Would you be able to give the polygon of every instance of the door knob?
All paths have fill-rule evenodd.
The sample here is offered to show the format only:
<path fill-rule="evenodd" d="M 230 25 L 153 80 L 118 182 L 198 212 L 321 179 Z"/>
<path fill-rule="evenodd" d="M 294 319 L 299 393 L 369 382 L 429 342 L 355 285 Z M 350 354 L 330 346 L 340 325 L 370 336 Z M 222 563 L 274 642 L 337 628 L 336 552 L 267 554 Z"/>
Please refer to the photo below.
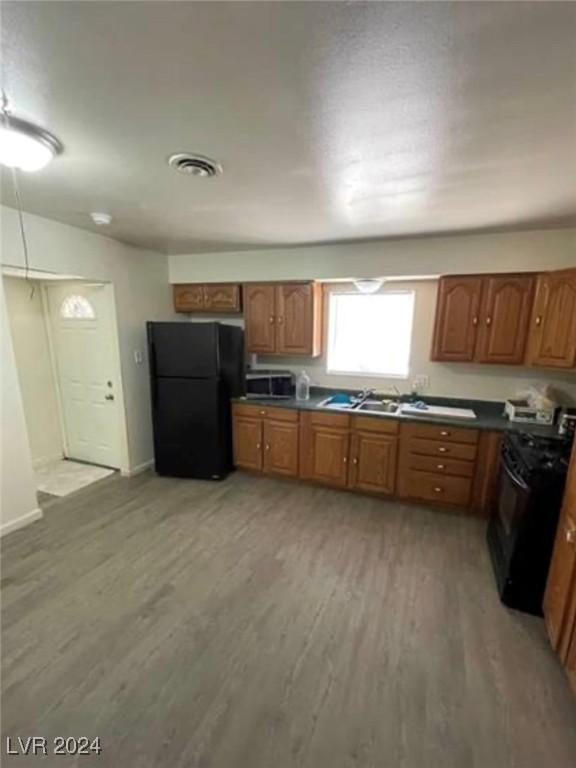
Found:
<path fill-rule="evenodd" d="M 105 395 L 105 399 L 109 401 L 113 401 L 114 399 L 114 395 L 110 394 L 106 394 L 108 395 Z"/>

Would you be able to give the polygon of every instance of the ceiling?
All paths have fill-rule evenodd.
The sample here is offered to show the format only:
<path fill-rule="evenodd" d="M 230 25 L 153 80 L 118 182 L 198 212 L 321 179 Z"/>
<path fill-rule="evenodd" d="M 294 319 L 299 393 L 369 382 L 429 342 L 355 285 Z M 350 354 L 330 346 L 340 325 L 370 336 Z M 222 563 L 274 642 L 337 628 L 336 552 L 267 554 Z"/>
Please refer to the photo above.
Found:
<path fill-rule="evenodd" d="M 24 209 L 86 229 L 97 229 L 88 216 L 89 211 L 109 211 L 115 220 L 105 232 L 123 241 L 171 253 L 234 250 L 282 245 L 455 232 L 574 225 L 576 216 L 576 3 L 364 2 L 2 2 L 2 84 L 16 114 L 53 131 L 65 145 L 65 153 L 43 171 L 21 176 Z M 217 158 L 225 168 L 222 177 L 204 180 L 179 175 L 165 164 L 169 153 L 187 150 Z M 3 201 L 14 204 L 9 175 L 2 174 Z"/>

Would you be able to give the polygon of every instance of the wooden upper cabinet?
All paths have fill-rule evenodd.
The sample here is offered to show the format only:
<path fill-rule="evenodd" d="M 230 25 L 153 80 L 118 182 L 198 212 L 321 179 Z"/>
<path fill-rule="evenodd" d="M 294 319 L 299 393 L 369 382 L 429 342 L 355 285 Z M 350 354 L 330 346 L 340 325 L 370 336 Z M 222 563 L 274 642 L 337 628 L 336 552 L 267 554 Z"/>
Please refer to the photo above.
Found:
<path fill-rule="evenodd" d="M 176 312 L 237 313 L 241 311 L 241 290 L 239 284 L 176 284 L 173 286 L 174 306 Z"/>
<path fill-rule="evenodd" d="M 199 284 L 175 284 L 173 288 L 174 307 L 176 312 L 186 312 L 203 311 L 204 302 L 203 291 L 203 286 Z"/>
<path fill-rule="evenodd" d="M 536 366 L 560 368 L 572 368 L 576 366 L 576 269 L 540 274 L 537 281 L 535 298 L 532 314 L 526 363 Z"/>
<path fill-rule="evenodd" d="M 237 313 L 241 311 L 241 290 L 239 284 L 207 284 L 203 286 L 204 308 L 207 312 L 226 312 Z"/>
<path fill-rule="evenodd" d="M 320 284 L 308 283 L 287 283 L 285 284 L 247 284 L 244 289 L 244 303 L 246 334 L 246 349 L 250 352 L 291 356 L 296 355 L 317 356 L 321 350 L 321 332 L 322 290 Z"/>
<path fill-rule="evenodd" d="M 278 354 L 289 355 L 303 355 L 314 356 L 319 354 L 321 343 L 321 302 L 322 290 L 319 284 L 296 284 L 282 284 L 276 287 L 276 308 L 277 314 L 276 343 L 276 350 Z"/>
<path fill-rule="evenodd" d="M 299 436 L 299 427 L 298 422 L 275 421 L 271 419 L 264 421 L 264 443 L 263 468 L 265 473 L 289 476 L 296 476 L 298 472 Z"/>
<path fill-rule="evenodd" d="M 250 352 L 261 353 L 274 353 L 276 349 L 276 333 L 275 329 L 276 313 L 276 301 L 275 286 L 271 284 L 248 284 L 244 288 L 245 336 L 246 349 Z"/>
<path fill-rule="evenodd" d="M 438 361 L 455 362 L 474 361 L 483 279 L 477 276 L 449 276 L 440 278 L 439 284 L 431 359 Z"/>
<path fill-rule="evenodd" d="M 478 328 L 478 335 L 474 359 L 479 362 L 502 364 L 523 364 L 534 290 L 534 276 L 517 274 L 494 276 L 485 279 Z"/>

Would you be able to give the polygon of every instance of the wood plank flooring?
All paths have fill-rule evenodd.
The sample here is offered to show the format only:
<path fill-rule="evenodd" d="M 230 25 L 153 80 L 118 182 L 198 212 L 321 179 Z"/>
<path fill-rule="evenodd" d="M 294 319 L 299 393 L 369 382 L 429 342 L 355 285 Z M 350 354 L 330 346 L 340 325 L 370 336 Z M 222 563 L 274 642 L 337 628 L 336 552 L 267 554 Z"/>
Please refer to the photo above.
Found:
<path fill-rule="evenodd" d="M 524 768 L 573 768 L 576 764 L 576 701 L 546 640 L 542 620 L 509 611 L 498 602 L 480 520 L 301 484 L 235 474 L 221 484 L 165 479 L 149 474 L 130 479 L 113 477 L 49 507 L 43 520 L 2 540 L 3 766 L 78 765 L 105 768 Z M 5 757 L 5 736 L 100 736 L 103 750 L 99 757 Z"/>

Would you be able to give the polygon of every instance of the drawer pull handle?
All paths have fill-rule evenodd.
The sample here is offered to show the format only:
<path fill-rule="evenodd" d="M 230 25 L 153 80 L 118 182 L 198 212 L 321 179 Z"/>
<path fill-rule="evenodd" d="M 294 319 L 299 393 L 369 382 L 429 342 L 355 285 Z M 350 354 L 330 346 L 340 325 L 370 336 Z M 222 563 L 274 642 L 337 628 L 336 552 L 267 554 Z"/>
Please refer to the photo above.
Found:
<path fill-rule="evenodd" d="M 443 464 L 438 464 L 436 469 L 443 470 L 445 469 L 445 465 Z"/>
<path fill-rule="evenodd" d="M 443 492 L 443 488 L 442 488 L 438 486 L 433 488 L 436 493 L 440 493 Z"/>
<path fill-rule="evenodd" d="M 445 447 L 439 447 L 438 450 L 439 452 L 444 453 L 448 452 L 448 449 Z"/>
<path fill-rule="evenodd" d="M 566 533 L 566 540 L 567 542 L 572 544 L 576 544 L 576 528 L 571 528 L 573 529 L 569 529 Z"/>
<path fill-rule="evenodd" d="M 440 433 L 440 435 L 446 437 L 446 436 L 450 436 L 451 433 L 449 431 L 443 430 Z"/>

